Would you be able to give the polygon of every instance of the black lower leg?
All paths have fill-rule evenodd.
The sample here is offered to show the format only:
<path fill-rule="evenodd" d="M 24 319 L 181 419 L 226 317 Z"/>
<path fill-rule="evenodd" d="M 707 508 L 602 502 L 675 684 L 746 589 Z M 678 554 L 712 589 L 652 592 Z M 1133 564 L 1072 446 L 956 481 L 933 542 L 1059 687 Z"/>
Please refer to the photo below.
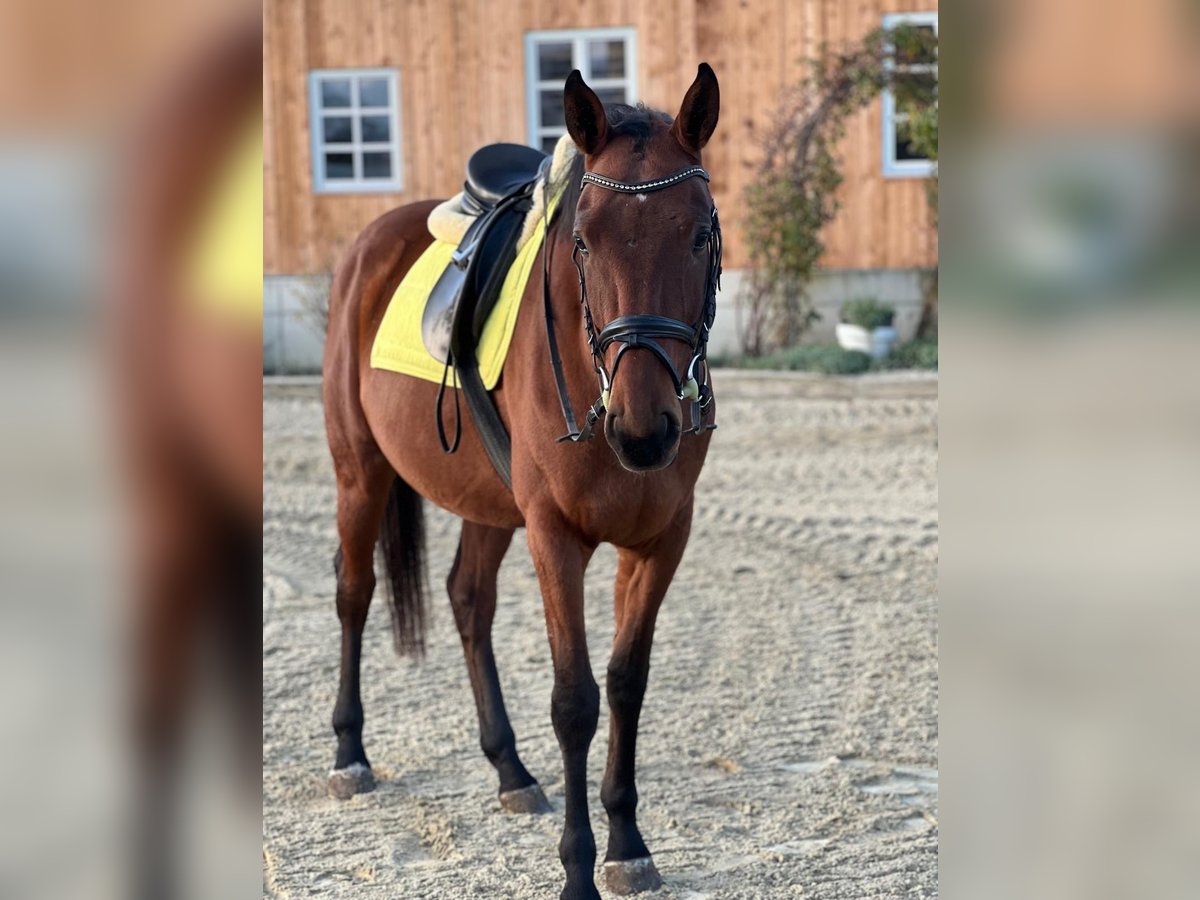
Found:
<path fill-rule="evenodd" d="M 363 630 L 374 585 L 374 577 L 351 584 L 344 576 L 341 549 L 334 563 L 338 575 L 337 596 L 337 609 L 342 628 L 339 690 L 332 721 L 337 740 L 337 748 L 334 769 L 340 770 L 356 764 L 369 767 L 362 741 L 363 713 L 360 690 L 360 668 Z"/>
<path fill-rule="evenodd" d="M 499 777 L 499 789 L 501 793 L 523 789 L 537 783 L 518 757 L 516 739 L 507 714 L 500 686 L 490 639 L 481 646 L 468 650 L 470 675 L 476 695 L 481 747 L 486 757 L 496 770 Z"/>
<path fill-rule="evenodd" d="M 635 782 L 635 756 L 638 725 L 648 674 L 648 667 L 634 647 L 615 651 L 607 672 L 607 694 L 611 712 L 608 759 L 600 797 L 608 815 L 610 828 L 606 861 L 625 861 L 648 857 L 649 853 L 636 822 L 638 795 Z"/>
<path fill-rule="evenodd" d="M 559 855 L 567 876 L 566 885 L 561 895 L 562 900 L 600 897 L 594 886 L 593 875 L 596 857 L 596 846 L 588 815 L 586 767 L 589 747 L 595 732 L 599 709 L 599 689 L 589 672 L 584 677 L 571 681 L 557 676 L 552 698 L 552 721 L 564 759 L 565 793 L 565 814 L 564 829 L 559 848 Z"/>
<path fill-rule="evenodd" d="M 343 635 L 342 652 L 343 677 L 340 684 L 338 698 L 334 711 L 332 722 L 337 738 L 337 748 L 334 769 L 342 769 L 354 764 L 369 765 L 362 742 L 363 710 L 361 703 L 358 671 L 361 654 L 361 637 L 356 635 Z"/>

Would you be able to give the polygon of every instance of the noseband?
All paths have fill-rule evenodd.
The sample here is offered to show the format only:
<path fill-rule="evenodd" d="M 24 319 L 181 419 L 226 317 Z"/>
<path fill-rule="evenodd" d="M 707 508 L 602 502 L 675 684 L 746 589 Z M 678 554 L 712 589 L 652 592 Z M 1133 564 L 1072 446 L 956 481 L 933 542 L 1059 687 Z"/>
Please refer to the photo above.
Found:
<path fill-rule="evenodd" d="M 596 334 L 579 247 L 573 248 L 572 259 L 578 272 L 585 331 L 601 394 L 589 409 L 582 429 L 577 425 L 567 391 L 562 363 L 556 340 L 550 296 L 547 240 L 543 250 L 544 284 L 544 305 L 550 354 L 567 433 L 557 440 L 578 442 L 591 439 L 596 421 L 608 405 L 612 384 L 624 355 L 631 349 L 648 349 L 663 365 L 670 375 L 678 400 L 691 399 L 689 433 L 699 434 L 717 427 L 715 423 L 704 424 L 705 412 L 713 400 L 707 360 L 707 345 L 716 310 L 716 294 L 720 284 L 722 245 L 717 209 L 714 203 L 711 211 L 704 307 L 699 321 L 693 324 L 658 315 L 632 315 L 617 317 Z M 638 183 L 620 182 L 592 172 L 583 173 L 581 187 L 591 184 L 617 193 L 644 194 L 665 189 L 696 176 L 709 182 L 709 174 L 700 166 L 694 164 L 666 177 Z M 687 368 L 682 377 L 659 340 L 675 339 L 688 344 L 691 355 Z M 613 343 L 620 344 L 610 373 L 605 364 L 604 353 Z M 549 196 L 548 171 L 545 196 Z"/>

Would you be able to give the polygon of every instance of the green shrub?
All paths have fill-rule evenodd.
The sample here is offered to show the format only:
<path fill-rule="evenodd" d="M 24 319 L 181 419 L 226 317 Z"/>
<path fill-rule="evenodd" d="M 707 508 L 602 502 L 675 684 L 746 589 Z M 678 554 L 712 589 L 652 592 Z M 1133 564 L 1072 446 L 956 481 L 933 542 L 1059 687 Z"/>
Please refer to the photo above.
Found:
<path fill-rule="evenodd" d="M 787 348 L 765 356 L 743 358 L 734 362 L 747 368 L 762 370 L 785 370 L 818 372 L 828 374 L 855 374 L 867 371 L 870 367 L 871 359 L 867 354 L 856 351 L 847 351 L 836 345 L 806 345 Z"/>
<path fill-rule="evenodd" d="M 881 361 L 883 369 L 921 369 L 938 370 L 938 343 L 936 338 L 917 338 L 905 344 L 895 348 L 889 357 Z"/>
<path fill-rule="evenodd" d="M 869 331 L 879 327 L 891 326 L 894 320 L 894 307 L 881 303 L 873 298 L 859 298 L 845 302 L 841 308 L 840 317 L 843 322 L 859 326 Z"/>
<path fill-rule="evenodd" d="M 872 370 L 925 369 L 937 371 L 938 367 L 938 344 L 936 339 L 921 338 L 897 347 L 889 357 L 875 362 L 865 353 L 844 350 L 836 344 L 805 345 L 787 348 L 765 356 L 712 356 L 709 362 L 715 367 L 737 367 L 756 370 L 780 370 L 805 371 L 839 375 L 856 374 Z"/>

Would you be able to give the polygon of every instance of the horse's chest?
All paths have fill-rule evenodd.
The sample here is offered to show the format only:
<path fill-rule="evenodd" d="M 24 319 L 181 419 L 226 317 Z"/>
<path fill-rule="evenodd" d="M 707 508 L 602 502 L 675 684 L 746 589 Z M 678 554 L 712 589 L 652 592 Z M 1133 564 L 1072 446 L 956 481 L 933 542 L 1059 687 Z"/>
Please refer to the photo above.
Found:
<path fill-rule="evenodd" d="M 652 479 L 632 476 L 628 478 L 599 479 L 591 485 L 575 491 L 563 506 L 564 515 L 580 533 L 597 542 L 613 543 L 618 546 L 637 546 L 651 540 L 671 526 L 686 499 L 674 486 L 653 488 L 646 483 Z"/>

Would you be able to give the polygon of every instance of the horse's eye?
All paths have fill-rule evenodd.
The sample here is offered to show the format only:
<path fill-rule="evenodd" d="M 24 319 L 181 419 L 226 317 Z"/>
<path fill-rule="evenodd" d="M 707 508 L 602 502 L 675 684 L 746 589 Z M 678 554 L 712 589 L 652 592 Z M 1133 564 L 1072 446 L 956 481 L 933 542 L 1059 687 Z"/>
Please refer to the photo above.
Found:
<path fill-rule="evenodd" d="M 709 242 L 711 235 L 710 231 L 701 231 L 696 237 L 693 244 L 693 249 L 697 251 L 702 250 L 706 247 Z"/>
<path fill-rule="evenodd" d="M 574 234 L 574 243 L 576 248 L 580 253 L 585 254 L 589 252 L 582 238 L 579 234 Z"/>

